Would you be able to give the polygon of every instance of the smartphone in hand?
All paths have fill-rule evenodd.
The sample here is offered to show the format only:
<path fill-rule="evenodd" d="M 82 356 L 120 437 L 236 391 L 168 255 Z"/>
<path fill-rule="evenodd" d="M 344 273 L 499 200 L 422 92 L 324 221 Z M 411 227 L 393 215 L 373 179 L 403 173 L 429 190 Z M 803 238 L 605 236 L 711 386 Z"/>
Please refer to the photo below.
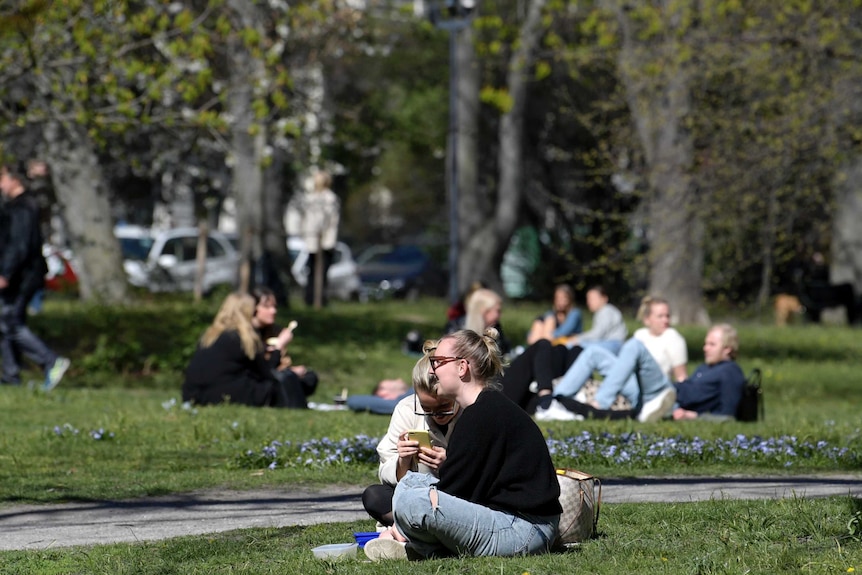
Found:
<path fill-rule="evenodd" d="M 420 447 L 431 448 L 431 444 L 430 435 L 427 430 L 408 430 L 407 433 L 407 439 L 413 441 L 418 441 Z"/>

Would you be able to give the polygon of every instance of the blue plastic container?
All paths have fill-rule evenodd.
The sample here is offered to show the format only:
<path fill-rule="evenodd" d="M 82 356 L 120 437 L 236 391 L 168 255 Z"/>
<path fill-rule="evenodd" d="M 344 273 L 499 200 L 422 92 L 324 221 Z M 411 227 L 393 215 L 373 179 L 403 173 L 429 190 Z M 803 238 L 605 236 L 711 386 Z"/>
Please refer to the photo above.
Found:
<path fill-rule="evenodd" d="M 370 540 L 375 539 L 379 537 L 380 533 L 376 532 L 354 532 L 354 537 L 356 542 L 360 548 L 364 548 L 365 544 Z"/>

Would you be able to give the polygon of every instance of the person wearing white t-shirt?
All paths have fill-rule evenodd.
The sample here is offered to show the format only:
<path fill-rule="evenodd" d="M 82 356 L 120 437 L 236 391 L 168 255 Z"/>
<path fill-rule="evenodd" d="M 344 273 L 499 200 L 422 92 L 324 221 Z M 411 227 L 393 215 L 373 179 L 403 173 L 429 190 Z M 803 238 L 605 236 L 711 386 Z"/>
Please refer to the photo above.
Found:
<path fill-rule="evenodd" d="M 687 374 L 686 366 L 688 362 L 687 345 L 684 339 L 678 331 L 670 326 L 670 307 L 668 302 L 664 299 L 647 296 L 642 300 L 637 316 L 645 326 L 635 331 L 633 337 L 641 341 L 656 361 L 671 382 L 686 380 Z"/>

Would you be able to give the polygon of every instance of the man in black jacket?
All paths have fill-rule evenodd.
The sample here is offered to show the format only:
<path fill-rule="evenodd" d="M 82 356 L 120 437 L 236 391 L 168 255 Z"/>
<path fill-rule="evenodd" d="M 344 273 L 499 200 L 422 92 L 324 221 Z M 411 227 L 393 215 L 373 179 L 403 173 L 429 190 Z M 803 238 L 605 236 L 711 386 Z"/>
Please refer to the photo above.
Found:
<path fill-rule="evenodd" d="M 34 293 L 44 286 L 44 278 L 47 268 L 42 252 L 42 238 L 37 200 L 26 190 L 26 164 L 12 165 L 7 164 L 0 168 L 0 190 L 6 201 L 3 226 L 0 230 L 0 305 L 0 332 L 1 336 L 3 383 L 20 384 L 20 366 L 17 359 L 22 353 L 43 368 L 45 372 L 44 390 L 49 391 L 59 383 L 71 362 L 66 358 L 60 357 L 46 346 L 26 325 L 27 306 Z"/>

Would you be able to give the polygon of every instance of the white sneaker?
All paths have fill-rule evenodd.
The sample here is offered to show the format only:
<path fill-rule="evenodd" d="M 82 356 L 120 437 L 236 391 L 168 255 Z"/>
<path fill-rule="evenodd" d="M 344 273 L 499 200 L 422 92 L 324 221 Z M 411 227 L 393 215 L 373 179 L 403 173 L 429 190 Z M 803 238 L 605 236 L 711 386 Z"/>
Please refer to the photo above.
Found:
<path fill-rule="evenodd" d="M 668 413 L 676 400 L 676 392 L 674 387 L 671 386 L 664 389 L 657 395 L 643 405 L 637 417 L 638 421 L 643 422 L 653 422 L 658 421 Z"/>
<path fill-rule="evenodd" d="M 382 539 L 378 538 L 370 540 L 366 543 L 363 549 L 365 554 L 371 561 L 392 560 L 408 560 L 406 547 L 406 543 L 400 542 L 393 539 Z"/>
<path fill-rule="evenodd" d="M 558 401 L 554 398 L 551 402 L 548 408 L 537 407 L 535 414 L 535 419 L 539 421 L 572 421 L 583 420 L 583 417 L 568 410 Z"/>

